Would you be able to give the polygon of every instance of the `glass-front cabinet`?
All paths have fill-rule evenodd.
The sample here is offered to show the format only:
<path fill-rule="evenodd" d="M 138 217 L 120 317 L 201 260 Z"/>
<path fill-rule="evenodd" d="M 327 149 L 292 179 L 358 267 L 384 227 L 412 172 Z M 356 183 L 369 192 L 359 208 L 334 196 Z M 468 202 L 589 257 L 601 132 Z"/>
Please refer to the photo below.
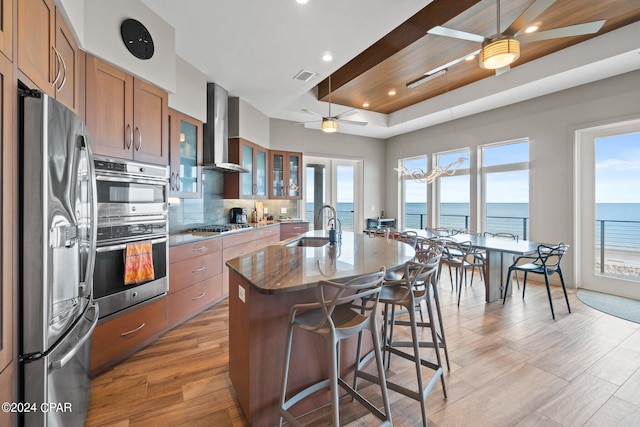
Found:
<path fill-rule="evenodd" d="M 268 195 L 267 183 L 268 163 L 268 150 L 256 144 L 241 138 L 230 138 L 228 146 L 228 157 L 230 162 L 239 164 L 249 171 L 248 173 L 235 173 L 225 174 L 224 181 L 224 197 L 238 199 L 266 199 Z"/>
<path fill-rule="evenodd" d="M 302 153 L 278 151 L 270 150 L 271 163 L 270 174 L 270 184 L 269 197 L 273 199 L 302 199 L 301 182 L 301 175 Z"/>
<path fill-rule="evenodd" d="M 202 173 L 202 135 L 203 127 L 201 122 L 180 112 L 171 109 L 169 118 L 170 134 L 170 164 L 169 195 L 183 198 L 197 198 L 201 197 Z"/>

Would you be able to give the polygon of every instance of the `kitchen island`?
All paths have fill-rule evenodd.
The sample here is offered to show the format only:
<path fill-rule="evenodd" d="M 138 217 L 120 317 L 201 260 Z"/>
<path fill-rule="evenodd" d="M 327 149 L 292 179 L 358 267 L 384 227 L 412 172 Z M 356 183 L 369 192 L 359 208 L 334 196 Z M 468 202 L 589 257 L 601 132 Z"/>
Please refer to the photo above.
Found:
<path fill-rule="evenodd" d="M 278 401 L 280 392 L 289 310 L 293 304 L 317 301 L 316 286 L 320 280 L 346 281 L 353 276 L 378 271 L 383 264 L 387 269 L 397 268 L 414 257 L 414 249 L 404 243 L 369 236 L 362 233 L 343 232 L 340 245 L 328 245 L 328 234 L 323 231 L 312 231 L 279 245 L 273 245 L 228 261 L 229 277 L 229 374 L 245 416 L 251 426 L 274 426 L 278 420 Z M 292 392 L 327 376 L 327 344 L 318 336 L 295 331 L 290 368 L 289 390 Z M 355 363 L 355 338 L 341 344 L 341 369 L 343 373 L 352 371 Z M 326 392 L 317 394 L 298 405 L 296 409 L 301 414 L 328 403 L 330 395 Z"/>

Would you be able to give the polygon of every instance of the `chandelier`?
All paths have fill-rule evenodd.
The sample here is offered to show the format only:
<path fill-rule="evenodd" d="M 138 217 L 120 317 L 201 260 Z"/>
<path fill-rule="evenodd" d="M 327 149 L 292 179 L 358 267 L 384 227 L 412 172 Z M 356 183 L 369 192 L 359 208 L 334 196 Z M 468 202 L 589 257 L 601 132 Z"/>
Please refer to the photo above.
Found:
<path fill-rule="evenodd" d="M 446 175 L 450 176 L 455 174 L 456 169 L 460 167 L 467 158 L 460 157 L 455 161 L 443 167 L 438 165 L 428 173 L 420 168 L 412 169 L 410 170 L 402 166 L 398 168 L 393 169 L 402 175 L 409 176 L 413 180 L 418 182 L 430 184 L 437 178 L 442 175 Z"/>

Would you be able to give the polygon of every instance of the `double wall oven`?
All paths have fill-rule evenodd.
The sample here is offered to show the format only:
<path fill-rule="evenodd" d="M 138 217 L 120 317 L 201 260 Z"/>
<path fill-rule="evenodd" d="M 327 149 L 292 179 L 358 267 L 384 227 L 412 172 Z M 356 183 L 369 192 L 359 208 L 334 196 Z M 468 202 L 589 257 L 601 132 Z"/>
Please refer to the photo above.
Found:
<path fill-rule="evenodd" d="M 168 292 L 168 241 L 167 168 L 130 161 L 112 159 L 96 156 L 94 160 L 95 168 L 97 196 L 97 246 L 93 286 L 94 298 L 99 304 L 101 318 L 114 315 L 135 305 L 161 297 Z M 133 284 L 125 284 L 125 277 L 127 246 L 151 243 L 151 256 L 153 263 L 153 277 Z"/>

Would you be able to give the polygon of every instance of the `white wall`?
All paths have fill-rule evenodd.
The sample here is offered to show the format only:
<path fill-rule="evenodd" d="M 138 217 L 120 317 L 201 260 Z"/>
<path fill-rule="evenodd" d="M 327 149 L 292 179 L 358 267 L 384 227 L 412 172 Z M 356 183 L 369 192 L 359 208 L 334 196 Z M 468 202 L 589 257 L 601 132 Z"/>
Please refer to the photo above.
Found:
<path fill-rule="evenodd" d="M 85 50 L 104 60 L 113 64 L 140 78 L 149 82 L 171 93 L 176 92 L 176 71 L 175 32 L 174 28 L 138 0 L 85 0 L 84 7 L 84 42 L 81 46 Z M 133 18 L 144 24 L 153 38 L 155 51 L 153 57 L 147 60 L 141 60 L 133 56 L 126 48 L 121 38 L 120 29 L 121 22 L 128 18 Z"/>
<path fill-rule="evenodd" d="M 293 122 L 276 119 L 271 119 L 270 148 L 276 150 L 280 150 L 302 152 L 306 155 L 311 156 L 363 160 L 363 178 L 364 187 L 362 204 L 363 208 L 362 214 L 363 224 L 365 218 L 378 216 L 381 210 L 387 211 L 384 201 L 385 165 L 385 148 L 384 141 L 379 139 L 343 134 L 339 132 L 334 134 L 327 134 L 318 130 L 306 129 L 303 125 Z M 370 206 L 374 206 L 375 212 L 370 211 Z"/>
<path fill-rule="evenodd" d="M 180 57 L 176 55 L 176 89 L 175 93 L 169 95 L 168 101 L 169 107 L 188 115 L 201 121 L 206 123 L 207 93 L 207 79 L 205 74 L 189 63 Z"/>
<path fill-rule="evenodd" d="M 254 143 L 266 148 L 270 148 L 270 122 L 269 118 L 243 99 L 236 97 L 231 97 L 229 100 L 229 119 L 228 117 L 229 128 L 228 137 L 240 137 Z"/>
<path fill-rule="evenodd" d="M 421 155 L 458 148 L 470 148 L 474 160 L 477 147 L 484 144 L 526 137 L 530 139 L 530 240 L 550 243 L 563 241 L 575 247 L 573 198 L 574 178 L 573 158 L 574 154 L 574 129 L 619 121 L 640 115 L 640 70 L 626 74 L 527 101 L 444 124 L 395 137 L 387 141 L 386 152 L 386 192 L 388 212 L 397 217 L 399 200 L 397 174 L 393 172 L 399 158 Z M 574 279 L 575 275 L 573 258 L 569 255 L 563 265 L 568 285 L 575 286 Z M 475 169 L 471 169 L 472 185 L 475 181 L 474 177 Z M 472 206 L 477 198 L 472 191 Z"/>

